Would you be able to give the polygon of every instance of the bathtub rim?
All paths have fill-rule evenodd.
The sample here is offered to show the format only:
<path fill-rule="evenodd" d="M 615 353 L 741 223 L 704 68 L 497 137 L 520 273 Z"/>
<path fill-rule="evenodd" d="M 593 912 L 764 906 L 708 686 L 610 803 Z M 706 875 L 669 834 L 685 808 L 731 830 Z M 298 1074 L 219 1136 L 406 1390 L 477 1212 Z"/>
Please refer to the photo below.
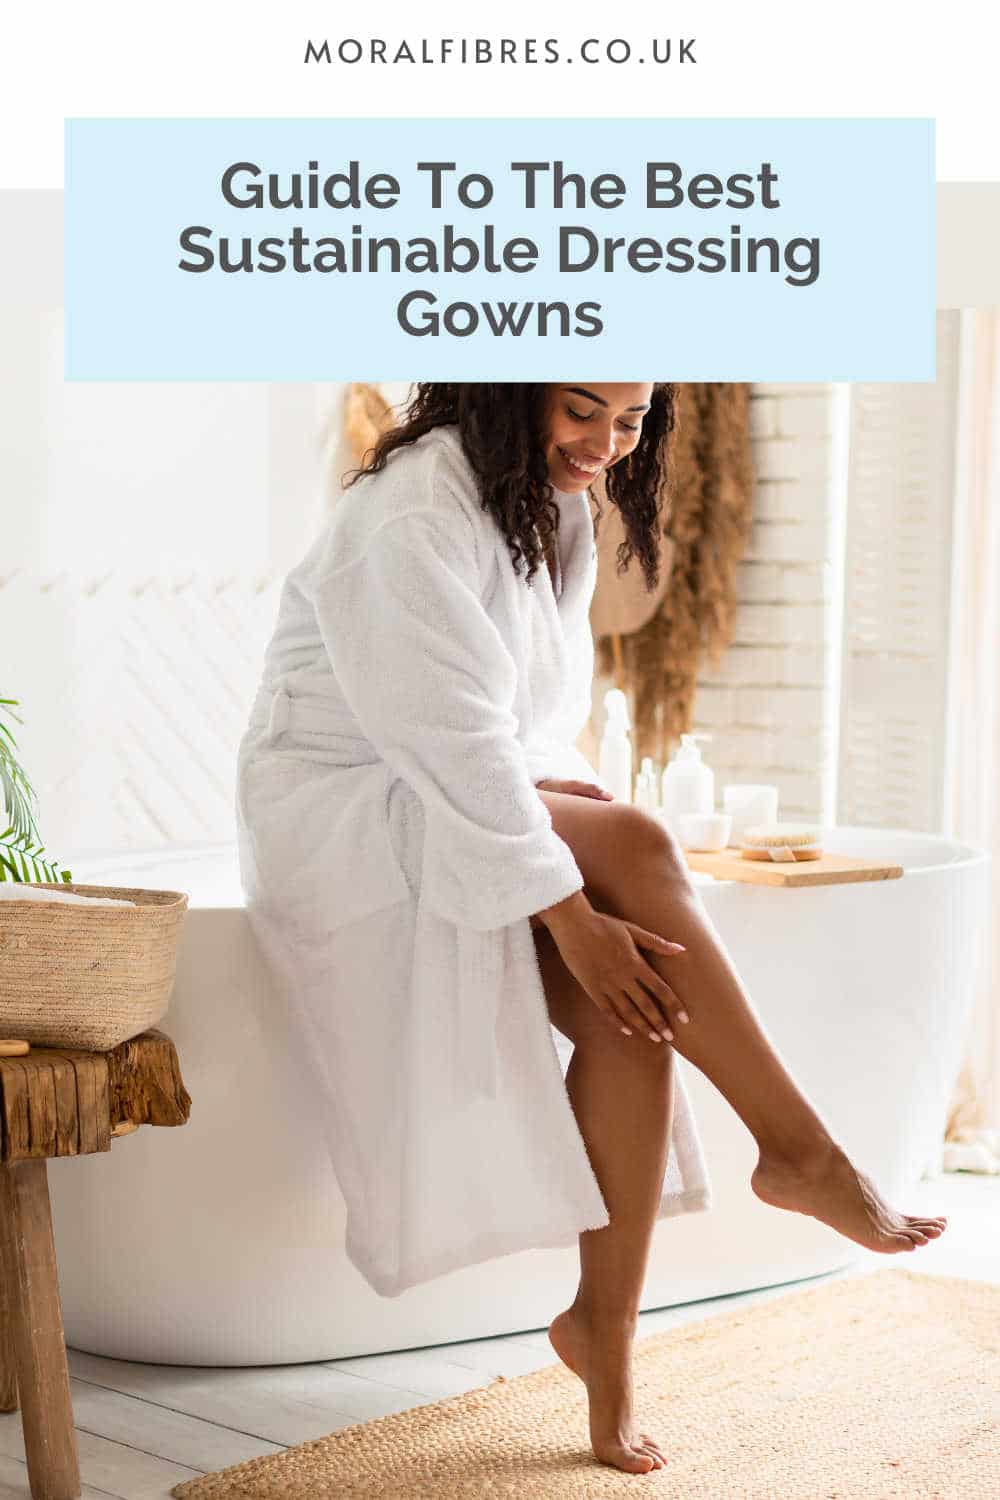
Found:
<path fill-rule="evenodd" d="M 206 899 L 196 893 L 189 893 L 189 911 L 213 911 L 224 912 L 245 910 L 245 898 L 238 884 L 237 841 L 229 840 L 121 851 L 98 849 L 72 851 L 60 861 L 68 869 L 79 863 L 85 867 L 87 881 L 100 883 L 105 876 L 129 873 L 133 884 L 143 888 L 143 882 L 133 869 L 134 865 L 155 865 L 163 875 L 169 875 L 170 867 L 201 858 L 212 859 L 229 856 L 237 875 L 237 884 L 232 901 L 223 902 L 214 897 Z M 884 835 L 889 842 L 892 838 L 918 840 L 952 852 L 951 857 L 903 870 L 903 878 L 936 875 L 943 871 L 969 870 L 992 863 L 992 853 L 951 836 L 906 829 L 874 827 L 859 825 L 827 825 L 822 833 Z M 703 888 L 746 886 L 746 882 L 700 874 L 696 883 Z M 894 858 L 891 847 L 887 858 Z"/>

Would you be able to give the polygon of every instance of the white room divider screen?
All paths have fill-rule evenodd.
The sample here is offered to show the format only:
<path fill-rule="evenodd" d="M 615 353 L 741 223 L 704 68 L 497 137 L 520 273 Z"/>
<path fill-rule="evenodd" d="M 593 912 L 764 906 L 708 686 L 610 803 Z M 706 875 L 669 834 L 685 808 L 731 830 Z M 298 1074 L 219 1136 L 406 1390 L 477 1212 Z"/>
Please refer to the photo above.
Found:
<path fill-rule="evenodd" d="M 959 370 L 959 313 L 939 312 L 936 383 L 852 386 L 843 627 L 838 822 L 936 831 L 941 830 L 944 784 Z"/>
<path fill-rule="evenodd" d="M 40 829 L 49 851 L 128 848 L 231 840 L 233 757 L 257 681 L 283 574 L 300 555 L 323 513 L 326 426 L 339 408 L 339 387 L 250 383 L 66 384 L 62 378 L 62 320 L 59 308 L 41 304 L 5 321 L 8 334 L 2 356 L 3 541 L 0 570 L 0 695 L 20 698 L 25 722 L 17 737 L 40 796 Z"/>

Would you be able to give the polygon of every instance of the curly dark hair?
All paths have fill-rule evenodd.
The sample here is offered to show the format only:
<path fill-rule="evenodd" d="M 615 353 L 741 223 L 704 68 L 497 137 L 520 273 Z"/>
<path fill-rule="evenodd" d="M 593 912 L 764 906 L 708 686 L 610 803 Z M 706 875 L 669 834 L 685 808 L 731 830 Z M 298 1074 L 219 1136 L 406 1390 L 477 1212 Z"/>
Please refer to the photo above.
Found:
<path fill-rule="evenodd" d="M 517 573 L 524 558 L 529 584 L 545 558 L 545 551 L 558 526 L 559 513 L 552 494 L 541 437 L 547 387 L 543 384 L 507 383 L 418 383 L 398 424 L 382 434 L 361 465 L 344 476 L 347 488 L 364 474 L 381 471 L 389 455 L 439 425 L 457 425 L 464 452 L 478 478 L 482 508 L 490 511 L 505 537 Z M 655 383 L 639 441 L 628 454 L 604 471 L 607 496 L 621 511 L 626 537 L 617 550 L 618 571 L 624 571 L 637 555 L 650 591 L 658 584 L 663 497 L 667 471 L 668 442 L 675 422 L 676 386 L 670 383 Z M 602 513 L 597 496 L 597 524 Z"/>

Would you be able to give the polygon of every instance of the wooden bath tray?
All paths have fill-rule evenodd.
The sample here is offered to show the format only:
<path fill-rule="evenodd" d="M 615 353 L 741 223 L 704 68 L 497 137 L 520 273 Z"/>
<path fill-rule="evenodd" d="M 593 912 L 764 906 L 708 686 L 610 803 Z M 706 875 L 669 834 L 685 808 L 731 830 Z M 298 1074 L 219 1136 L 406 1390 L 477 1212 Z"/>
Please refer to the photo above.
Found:
<path fill-rule="evenodd" d="M 732 880 L 776 886 L 792 887 L 898 879 L 903 873 L 901 865 L 831 853 L 815 859 L 791 862 L 745 859 L 737 848 L 713 852 L 685 851 L 687 863 L 693 871 L 709 874 L 719 880 Z"/>

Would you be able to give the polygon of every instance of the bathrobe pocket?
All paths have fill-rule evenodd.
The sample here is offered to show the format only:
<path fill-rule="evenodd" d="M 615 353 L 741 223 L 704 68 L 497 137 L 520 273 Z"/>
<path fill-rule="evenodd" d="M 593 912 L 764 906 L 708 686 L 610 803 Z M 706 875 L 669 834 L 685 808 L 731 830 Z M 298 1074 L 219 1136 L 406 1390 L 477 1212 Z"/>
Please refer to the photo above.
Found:
<path fill-rule="evenodd" d="M 313 937 L 359 920 L 410 897 L 410 887 L 393 846 L 388 820 L 389 768 L 380 762 L 356 766 L 334 766 L 303 751 L 290 752 L 259 745 L 241 755 L 238 776 L 237 812 L 246 832 L 257 898 L 282 917 L 290 932 Z"/>

